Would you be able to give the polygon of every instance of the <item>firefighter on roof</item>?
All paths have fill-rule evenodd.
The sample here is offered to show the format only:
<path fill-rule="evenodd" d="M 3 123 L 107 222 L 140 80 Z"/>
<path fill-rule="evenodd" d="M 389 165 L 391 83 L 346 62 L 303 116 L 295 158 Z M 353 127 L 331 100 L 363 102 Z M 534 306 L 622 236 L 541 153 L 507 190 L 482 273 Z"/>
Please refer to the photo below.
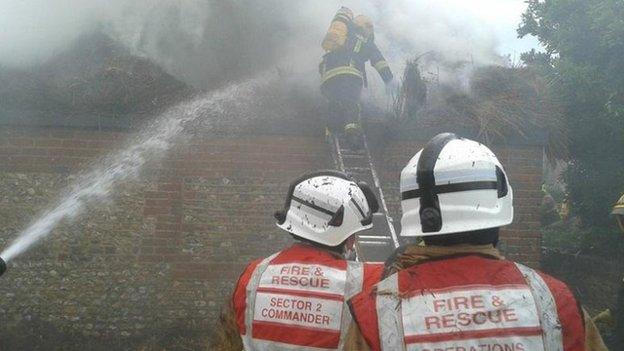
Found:
<path fill-rule="evenodd" d="M 359 103 L 363 86 L 367 85 L 365 65 L 367 61 L 375 68 L 385 83 L 390 84 L 393 80 L 393 75 L 387 62 L 374 42 L 374 30 L 372 22 L 368 17 L 361 15 L 354 18 L 350 9 L 343 7 L 337 12 L 323 41 L 322 46 L 326 53 L 323 58 L 319 68 L 321 76 L 321 92 L 329 101 L 329 115 L 328 126 L 331 131 L 337 133 L 345 133 L 351 147 L 357 148 L 361 127 L 359 123 L 360 108 Z"/>
<path fill-rule="evenodd" d="M 502 166 L 494 154 L 482 144 L 446 133 L 435 137 L 414 156 L 401 173 L 402 237 L 422 237 L 426 246 L 409 245 L 399 249 L 386 263 L 386 278 L 371 288 L 365 290 L 349 301 L 355 323 L 348 333 L 356 338 L 363 338 L 372 350 L 542 350 L 577 351 L 607 350 L 595 326 L 578 304 L 567 286 L 554 278 L 521 264 L 505 260 L 496 248 L 500 227 L 510 224 L 513 218 L 512 189 Z"/>
<path fill-rule="evenodd" d="M 343 350 L 347 345 L 346 333 L 352 321 L 345 301 L 366 287 L 379 281 L 383 266 L 379 264 L 365 264 L 344 259 L 353 248 L 356 233 L 372 227 L 373 213 L 379 209 L 374 193 L 365 183 L 358 183 L 343 173 L 335 171 L 323 171 L 302 176 L 291 184 L 284 208 L 276 213 L 277 226 L 294 237 L 297 241 L 294 245 L 268 257 L 251 262 L 240 277 L 229 305 L 223 314 L 213 349 L 233 351 L 274 350 L 320 349 L 327 350 Z"/>

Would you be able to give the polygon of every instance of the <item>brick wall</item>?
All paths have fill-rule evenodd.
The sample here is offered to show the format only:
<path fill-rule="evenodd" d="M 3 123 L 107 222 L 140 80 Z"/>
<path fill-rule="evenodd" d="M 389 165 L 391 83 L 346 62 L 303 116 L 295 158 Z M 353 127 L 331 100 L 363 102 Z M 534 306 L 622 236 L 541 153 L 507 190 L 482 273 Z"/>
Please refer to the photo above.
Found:
<path fill-rule="evenodd" d="M 173 150 L 166 159 L 149 164 L 139 177 L 121 186 L 110 201 L 92 207 L 74 223 L 64 223 L 54 231 L 51 238 L 11 263 L 10 270 L 0 280 L 0 317 L 5 328 L 0 328 L 0 343 L 10 337 L 9 330 L 19 333 L 35 330 L 36 334 L 47 328 L 55 332 L 50 335 L 67 335 L 112 343 L 191 331 L 202 331 L 209 328 L 242 268 L 252 259 L 267 255 L 288 244 L 291 240 L 274 227 L 272 212 L 281 207 L 289 182 L 303 172 L 332 166 L 330 155 L 322 137 L 298 135 L 222 136 L 195 135 L 188 143 Z M 0 132 L 0 248 L 5 247 L 14 236 L 58 197 L 79 171 L 120 145 L 121 141 L 132 137 L 130 133 L 47 128 L 34 130 L 4 127 Z M 509 171 L 516 198 L 516 221 L 504 234 L 504 247 L 508 257 L 536 266 L 539 260 L 539 235 L 535 211 L 540 200 L 541 148 L 524 146 L 496 150 Z M 385 146 L 377 157 L 394 218 L 399 221 L 398 180 L 400 170 L 418 149 L 419 143 L 403 141 Z"/>
<path fill-rule="evenodd" d="M 4 326 L 12 326 L 17 334 L 30 327 L 58 329 L 62 332 L 103 338 L 110 336 L 130 338 L 161 334 L 168 331 L 209 328 L 242 268 L 251 260 L 272 253 L 290 242 L 290 238 L 275 227 L 272 213 L 281 207 L 290 181 L 302 173 L 331 165 L 329 154 L 322 137 L 274 136 L 210 138 L 198 135 L 186 145 L 173 150 L 169 158 L 148 166 L 140 177 L 123 185 L 108 202 L 92 208 L 75 223 L 65 223 L 54 231 L 50 239 L 12 262 L 9 271 L 0 280 L 0 317 Z M 112 150 L 124 139 L 133 137 L 125 133 L 50 129 L 36 131 L 4 129 L 0 132 L 0 247 L 4 248 L 14 236 L 61 194 L 77 172 Z M 7 328 L 0 328 L 0 343 L 7 332 Z"/>

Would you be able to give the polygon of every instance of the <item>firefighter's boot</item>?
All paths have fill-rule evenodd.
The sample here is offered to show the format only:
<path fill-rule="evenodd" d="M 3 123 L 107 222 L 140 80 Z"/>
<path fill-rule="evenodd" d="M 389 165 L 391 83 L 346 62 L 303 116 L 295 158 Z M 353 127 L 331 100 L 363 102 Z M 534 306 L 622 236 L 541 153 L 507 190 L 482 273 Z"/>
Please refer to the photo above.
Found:
<path fill-rule="evenodd" d="M 357 123 L 348 123 L 344 128 L 344 134 L 347 148 L 348 148 L 352 151 L 359 151 L 363 150 L 363 138 L 361 126 Z"/>

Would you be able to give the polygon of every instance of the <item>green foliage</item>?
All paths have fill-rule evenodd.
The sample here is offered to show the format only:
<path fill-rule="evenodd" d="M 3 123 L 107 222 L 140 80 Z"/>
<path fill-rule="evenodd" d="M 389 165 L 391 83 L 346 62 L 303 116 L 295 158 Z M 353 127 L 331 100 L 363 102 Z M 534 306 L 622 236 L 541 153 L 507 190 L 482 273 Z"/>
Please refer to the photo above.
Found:
<path fill-rule="evenodd" d="M 520 36 L 535 35 L 546 49 L 545 53 L 531 52 L 523 54 L 522 58 L 527 65 L 538 67 L 548 77 L 550 82 L 559 92 L 565 108 L 565 125 L 569 132 L 571 165 L 566 172 L 565 179 L 571 195 L 572 209 L 580 217 L 585 225 L 606 225 L 610 220 L 609 209 L 624 189 L 624 84 L 624 1 L 618 0 L 530 0 L 518 32 Z"/>
<path fill-rule="evenodd" d="M 557 203 L 561 203 L 564 201 L 565 197 L 565 191 L 562 187 L 557 184 L 543 184 L 543 189 L 546 193 L 550 194 Z"/>
<path fill-rule="evenodd" d="M 553 225 L 542 229 L 542 234 L 543 246 L 547 248 L 559 250 L 570 253 L 593 254 L 605 257 L 617 257 L 624 254 L 624 240 L 618 230 L 612 227 L 604 227 L 582 228 L 573 226 Z"/>

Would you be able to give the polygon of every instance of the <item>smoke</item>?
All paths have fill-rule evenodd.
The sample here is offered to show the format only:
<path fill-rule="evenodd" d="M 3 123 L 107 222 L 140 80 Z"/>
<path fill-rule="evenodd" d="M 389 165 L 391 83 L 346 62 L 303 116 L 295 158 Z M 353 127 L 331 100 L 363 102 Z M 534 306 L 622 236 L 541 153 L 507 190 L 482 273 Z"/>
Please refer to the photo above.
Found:
<path fill-rule="evenodd" d="M 211 88 L 274 66 L 317 84 L 318 76 L 316 69 L 322 53 L 320 43 L 334 13 L 340 6 L 349 6 L 357 14 L 365 14 L 372 18 L 376 27 L 376 41 L 397 72 L 401 69 L 403 61 L 408 57 L 433 51 L 427 60 L 436 62 L 438 71 L 441 62 L 468 62 L 472 65 L 503 64 L 501 34 L 505 33 L 507 43 L 514 28 L 507 23 L 518 23 L 525 4 L 520 0 L 441 1 L 429 0 L 362 1 L 312 0 L 105 0 L 5 0 L 0 15 L 0 64 L 12 66 L 32 65 L 41 63 L 63 49 L 83 32 L 97 29 L 102 30 L 132 49 L 135 54 L 151 58 L 177 77 L 199 88 Z M 380 82 L 372 77 L 373 84 Z"/>

